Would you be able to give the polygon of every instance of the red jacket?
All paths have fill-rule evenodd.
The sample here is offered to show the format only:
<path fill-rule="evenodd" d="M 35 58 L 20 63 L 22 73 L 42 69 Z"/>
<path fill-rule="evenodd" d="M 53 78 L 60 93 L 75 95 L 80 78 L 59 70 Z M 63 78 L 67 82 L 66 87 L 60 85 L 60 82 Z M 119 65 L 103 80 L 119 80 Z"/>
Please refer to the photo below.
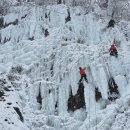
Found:
<path fill-rule="evenodd" d="M 109 50 L 109 51 L 113 50 L 117 50 L 117 48 L 115 44 L 112 44 Z"/>
<path fill-rule="evenodd" d="M 81 67 L 80 72 L 81 75 L 86 74 L 86 68 L 82 68 Z"/>

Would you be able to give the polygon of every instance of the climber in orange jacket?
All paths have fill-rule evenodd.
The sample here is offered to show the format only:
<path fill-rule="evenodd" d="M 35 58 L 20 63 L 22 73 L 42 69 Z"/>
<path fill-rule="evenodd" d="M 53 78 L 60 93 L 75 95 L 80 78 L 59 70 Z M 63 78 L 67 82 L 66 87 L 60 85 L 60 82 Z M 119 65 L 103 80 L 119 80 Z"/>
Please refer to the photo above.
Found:
<path fill-rule="evenodd" d="M 79 67 L 80 72 L 79 70 L 81 77 L 81 79 L 79 81 L 80 84 L 81 82 L 83 79 L 83 77 L 88 84 L 88 81 L 86 75 L 86 67 L 84 68 Z"/>

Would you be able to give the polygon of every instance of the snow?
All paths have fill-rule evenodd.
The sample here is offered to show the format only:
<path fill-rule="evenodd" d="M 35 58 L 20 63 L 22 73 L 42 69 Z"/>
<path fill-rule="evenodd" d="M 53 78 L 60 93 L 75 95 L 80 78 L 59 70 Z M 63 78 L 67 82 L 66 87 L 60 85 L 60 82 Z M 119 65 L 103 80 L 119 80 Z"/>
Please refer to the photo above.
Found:
<path fill-rule="evenodd" d="M 125 116 L 125 114 L 129 114 L 130 88 L 130 54 L 129 49 L 130 47 L 129 36 L 127 41 L 124 34 L 121 30 L 122 26 L 122 22 L 115 26 L 116 27 L 103 30 L 105 26 L 102 20 L 97 20 L 92 12 L 86 15 L 85 16 L 83 8 L 79 7 L 74 8 L 70 7 L 71 20 L 65 24 L 65 19 L 67 16 L 67 11 L 68 7 L 64 5 L 56 5 L 48 6 L 45 8 L 25 5 L 23 6 L 15 7 L 11 9 L 12 12 L 4 17 L 4 23 L 8 24 L 18 19 L 18 25 L 9 25 L 0 30 L 1 41 L 0 54 L 0 73 L 4 75 L 7 78 L 9 74 L 16 77 L 13 81 L 7 81 L 12 84 L 13 91 L 10 92 L 6 98 L 6 102 L 4 102 L 0 101 L 0 108 L 2 112 L 0 115 L 0 129 L 7 130 L 30 130 L 58 130 L 97 130 L 95 129 L 106 130 L 110 129 L 114 130 L 122 128 L 122 122 L 128 121 L 123 128 L 125 130 L 129 129 L 129 117 Z M 78 88 L 78 82 L 80 78 L 79 67 L 87 67 L 87 72 L 88 84 L 83 80 L 84 87 L 85 107 L 72 112 L 68 112 L 68 100 L 72 92 L 72 96 L 76 95 Z M 109 82 L 109 78 L 113 78 L 118 87 L 119 91 L 121 97 L 115 101 L 108 101 Z M 118 41 L 119 54 L 118 58 L 108 55 L 108 49 L 114 38 Z M 20 121 L 17 114 L 12 107 L 20 107 L 24 118 L 24 122 Z M 11 66 L 19 65 L 23 67 L 23 71 L 21 73 L 11 72 Z M 95 97 L 95 88 L 98 88 L 101 93 L 102 97 L 99 101 L 96 102 Z M 43 28 L 48 28 L 49 36 L 45 37 L 42 31 Z M 4 120 L 6 115 L 9 119 L 11 123 L 13 120 L 16 124 L 7 124 Z M 8 111 L 6 104 L 8 102 L 12 102 L 12 106 Z M 39 104 L 37 97 L 41 95 L 41 101 Z M 49 14 L 49 18 L 45 19 L 45 13 Z M 35 37 L 32 41 L 28 39 Z M 26 18 L 20 18 L 25 16 L 27 14 Z M 119 120 L 120 116 L 123 120 Z M 5 39 L 10 41 L 5 42 Z"/>

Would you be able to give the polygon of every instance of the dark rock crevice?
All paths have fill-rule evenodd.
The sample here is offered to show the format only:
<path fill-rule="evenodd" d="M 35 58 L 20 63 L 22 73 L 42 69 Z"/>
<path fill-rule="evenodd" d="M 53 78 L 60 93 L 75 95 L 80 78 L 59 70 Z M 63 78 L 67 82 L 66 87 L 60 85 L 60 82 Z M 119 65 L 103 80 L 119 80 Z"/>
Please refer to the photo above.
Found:
<path fill-rule="evenodd" d="M 31 41 L 35 40 L 34 39 L 34 36 L 27 38 Z"/>
<path fill-rule="evenodd" d="M 5 36 L 3 43 L 5 43 L 11 40 L 9 39 L 11 38 L 6 38 Z"/>
<path fill-rule="evenodd" d="M 4 23 L 4 17 L 1 17 L 0 20 L 0 29 L 5 28 L 12 24 L 13 25 L 18 25 L 18 19 L 16 19 L 12 22 L 8 23 Z"/>
<path fill-rule="evenodd" d="M 120 97 L 120 95 L 117 84 L 115 82 L 114 78 L 111 77 L 109 80 L 108 84 L 109 86 L 109 93 L 108 91 L 109 97 L 107 98 L 111 101 L 115 100 Z"/>
<path fill-rule="evenodd" d="M 12 24 L 13 25 L 18 25 L 18 19 L 16 19 L 16 20 L 7 24 L 6 22 L 3 27 L 5 28 L 10 25 Z"/>
<path fill-rule="evenodd" d="M 3 90 L 0 90 L 0 100 L 4 95 L 5 94 Z"/>
<path fill-rule="evenodd" d="M 37 101 L 40 105 L 40 110 L 42 107 L 42 101 L 41 90 L 39 86 L 39 93 L 37 97 L 36 96 Z"/>
<path fill-rule="evenodd" d="M 83 108 L 85 107 L 85 103 L 84 92 L 84 87 L 82 83 L 81 84 L 80 82 L 79 87 L 77 91 L 77 94 L 76 95 L 72 95 L 72 92 L 69 99 L 68 100 L 68 110 L 73 111 L 73 112 L 78 109 Z"/>
<path fill-rule="evenodd" d="M 70 20 L 71 22 L 70 10 L 68 7 L 67 12 L 68 14 L 66 18 L 65 19 L 65 23 L 69 22 Z"/>
<path fill-rule="evenodd" d="M 95 97 L 96 101 L 98 101 L 102 98 L 101 91 L 100 93 L 98 88 L 95 88 Z"/>
<path fill-rule="evenodd" d="M 20 119 L 23 123 L 24 119 L 21 112 L 18 107 L 13 107 L 15 111 L 16 111 L 19 116 Z"/>
<path fill-rule="evenodd" d="M 23 19 L 27 17 L 27 14 L 25 14 L 25 15 L 20 18 Z"/>
<path fill-rule="evenodd" d="M 115 20 L 111 19 L 108 23 L 107 28 L 113 27 L 112 28 L 115 26 Z"/>
<path fill-rule="evenodd" d="M 0 19 L 0 30 L 3 26 L 4 28 L 4 20 L 2 16 Z"/>

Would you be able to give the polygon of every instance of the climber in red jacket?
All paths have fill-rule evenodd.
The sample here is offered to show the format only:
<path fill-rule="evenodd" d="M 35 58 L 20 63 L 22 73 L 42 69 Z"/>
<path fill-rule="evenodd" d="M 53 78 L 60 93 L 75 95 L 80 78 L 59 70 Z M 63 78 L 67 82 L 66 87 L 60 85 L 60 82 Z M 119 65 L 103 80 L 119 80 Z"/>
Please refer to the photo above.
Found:
<path fill-rule="evenodd" d="M 117 51 L 117 47 L 116 47 L 115 43 L 113 43 L 110 48 L 109 51 L 110 52 L 112 50 Z"/>
<path fill-rule="evenodd" d="M 79 70 L 81 77 L 81 79 L 79 81 L 80 84 L 81 82 L 83 79 L 83 77 L 88 84 L 88 81 L 86 75 L 86 67 L 84 68 L 79 67 L 80 72 Z"/>
<path fill-rule="evenodd" d="M 118 55 L 117 47 L 116 47 L 115 43 L 113 43 L 110 48 L 109 51 L 111 56 L 112 55 L 113 55 L 117 57 Z"/>

